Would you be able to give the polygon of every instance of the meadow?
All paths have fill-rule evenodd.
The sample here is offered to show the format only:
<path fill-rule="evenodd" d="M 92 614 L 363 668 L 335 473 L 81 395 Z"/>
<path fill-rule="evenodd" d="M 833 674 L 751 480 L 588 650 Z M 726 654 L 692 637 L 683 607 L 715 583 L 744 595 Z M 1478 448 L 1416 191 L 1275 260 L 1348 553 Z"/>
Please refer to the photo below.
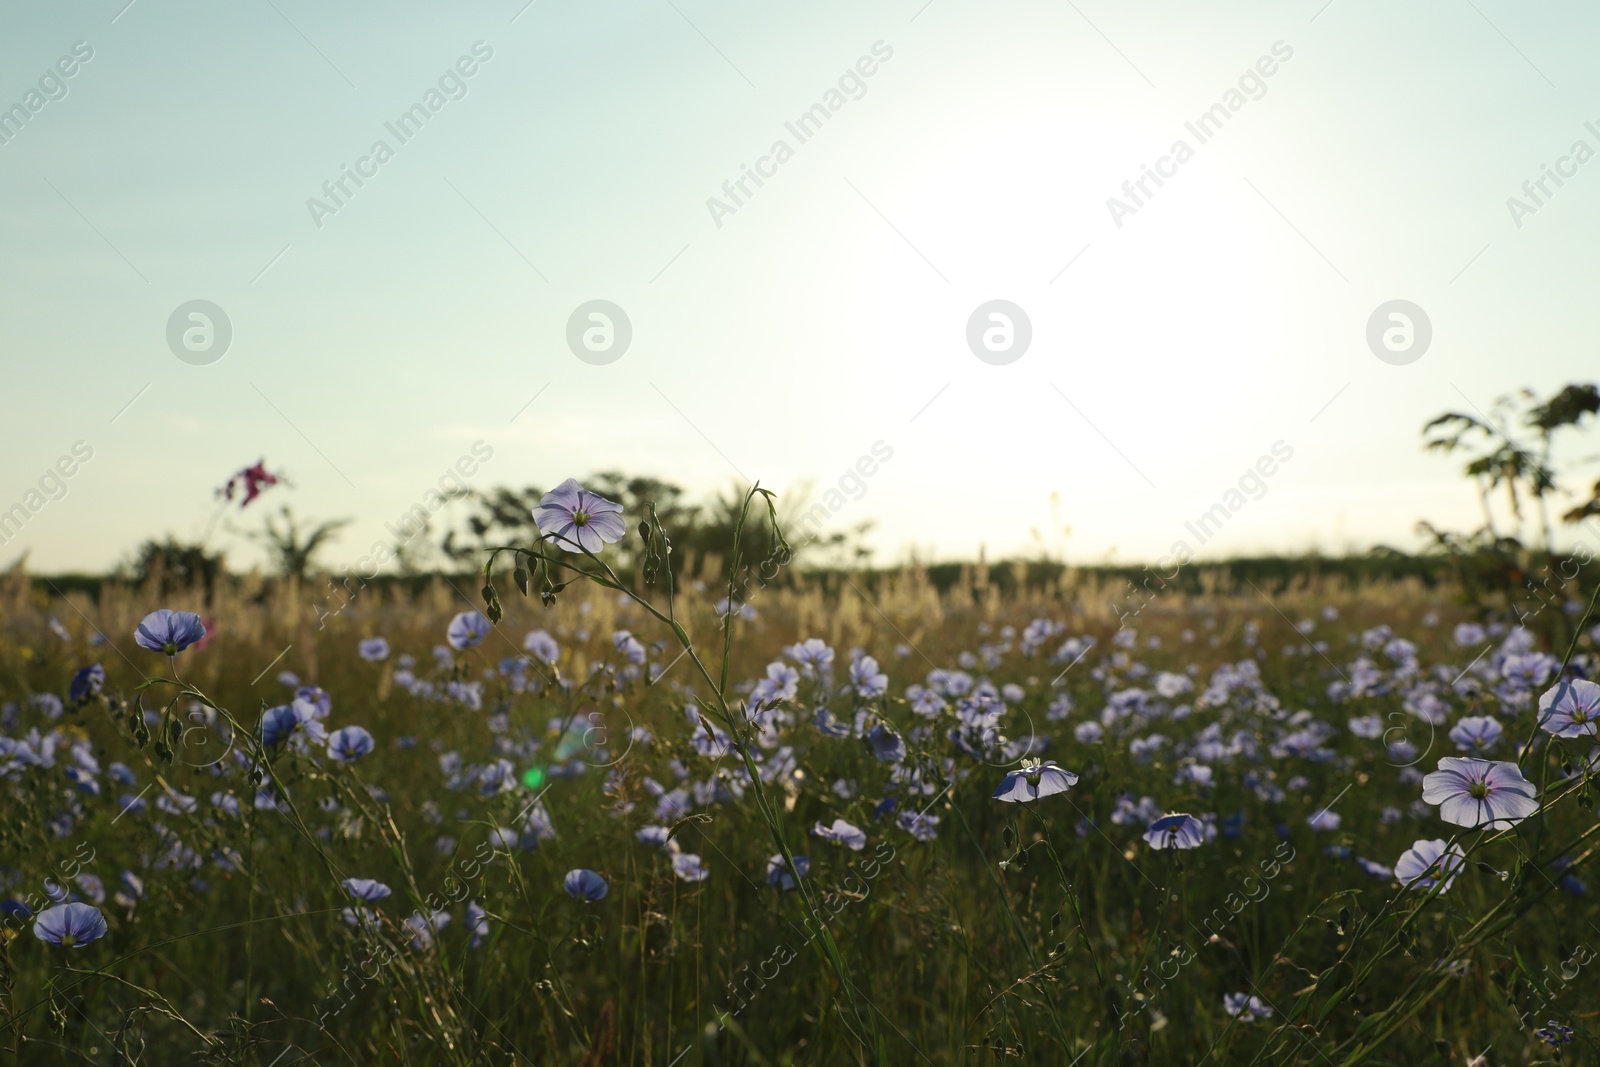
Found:
<path fill-rule="evenodd" d="M 1597 1062 L 1592 860 L 1596 625 L 1591 592 L 1571 582 L 1531 626 L 1466 603 L 1457 585 L 1297 575 L 1269 585 L 1124 583 L 1069 569 L 1034 584 L 977 564 L 941 589 L 917 566 L 874 572 L 795 570 L 779 540 L 762 559 L 667 552 L 668 531 L 647 512 L 601 522 L 595 511 L 581 545 L 531 541 L 476 563 L 488 570 L 354 590 L 318 580 L 231 577 L 207 593 L 154 580 L 69 594 L 14 570 L 0 586 L 6 640 L 0 643 L 0 1047 L 25 1064 L 892 1064 L 1509 1064 Z M 609 565 L 627 544 L 638 567 Z"/>

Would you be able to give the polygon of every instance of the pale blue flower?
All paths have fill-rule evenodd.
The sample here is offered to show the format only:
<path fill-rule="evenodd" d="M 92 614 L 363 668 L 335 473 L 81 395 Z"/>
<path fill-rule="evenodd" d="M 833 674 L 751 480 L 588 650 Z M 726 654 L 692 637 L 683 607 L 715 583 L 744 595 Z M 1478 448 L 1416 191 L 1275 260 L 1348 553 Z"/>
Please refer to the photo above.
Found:
<path fill-rule="evenodd" d="M 592 870 L 579 868 L 569 871 L 564 880 L 565 890 L 575 899 L 585 902 L 594 902 L 603 899 L 609 891 L 609 885 L 603 877 Z"/>
<path fill-rule="evenodd" d="M 328 756 L 339 762 L 353 762 L 372 752 L 375 745 L 372 735 L 362 726 L 348 726 L 335 731 L 328 738 Z"/>
<path fill-rule="evenodd" d="M 1199 847 L 1206 839 L 1205 825 L 1193 816 L 1185 813 L 1173 813 L 1153 820 L 1143 838 L 1154 849 L 1176 849 L 1185 850 Z"/>
<path fill-rule="evenodd" d="M 544 495 L 532 514 L 542 535 L 569 552 L 599 552 L 606 544 L 620 541 L 626 534 L 621 505 L 585 490 L 575 479 L 569 478 L 552 491 Z"/>
<path fill-rule="evenodd" d="M 843 845 L 854 851 L 860 851 L 864 848 L 867 839 L 863 831 L 841 818 L 836 818 L 831 826 L 825 827 L 819 820 L 811 831 L 814 835 L 837 844 Z"/>
<path fill-rule="evenodd" d="M 99 909 L 87 903 L 71 902 L 50 907 L 41 912 L 35 921 L 33 931 L 37 938 L 50 944 L 67 948 L 80 948 L 104 936 L 108 925 Z"/>
<path fill-rule="evenodd" d="M 145 616 L 138 626 L 135 635 L 136 643 L 142 647 L 172 656 L 186 649 L 205 637 L 206 629 L 199 616 L 191 612 L 159 609 Z"/>
<path fill-rule="evenodd" d="M 490 622 L 478 611 L 468 611 L 457 614 L 449 624 L 446 637 L 448 644 L 458 652 L 479 645 L 491 630 Z"/>
<path fill-rule="evenodd" d="M 1078 782 L 1078 774 L 1059 767 L 1055 762 L 1024 759 L 1019 770 L 1007 773 L 993 795 L 994 799 L 1006 802 L 1029 802 L 1044 797 L 1065 792 Z"/>

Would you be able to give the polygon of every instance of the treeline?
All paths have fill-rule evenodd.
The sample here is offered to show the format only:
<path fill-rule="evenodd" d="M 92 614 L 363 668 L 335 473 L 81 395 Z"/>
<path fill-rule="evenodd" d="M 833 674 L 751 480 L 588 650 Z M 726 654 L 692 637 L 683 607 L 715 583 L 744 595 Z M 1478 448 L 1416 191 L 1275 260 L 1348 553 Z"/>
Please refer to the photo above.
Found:
<path fill-rule="evenodd" d="M 1304 583 L 1337 583 L 1352 588 L 1414 579 L 1429 588 L 1463 584 L 1456 559 L 1444 554 L 1408 554 L 1381 547 L 1368 553 L 1336 557 L 1316 555 L 1270 555 L 1192 562 L 1164 581 L 1163 591 L 1188 595 L 1229 594 L 1255 586 L 1263 590 L 1283 589 Z M 918 570 L 941 594 L 965 588 L 993 586 L 1003 595 L 1047 590 L 1083 578 L 1103 584 L 1156 585 L 1153 567 L 1131 564 L 1089 564 L 1025 559 L 988 562 L 951 562 L 870 567 L 806 563 L 777 580 L 781 586 L 798 582 L 841 584 L 846 575 L 864 589 Z M 113 573 L 30 576 L 39 591 L 96 595 L 109 583 L 143 584 L 137 576 Z M 404 574 L 381 574 L 365 584 L 374 589 L 401 593 L 421 591 L 442 574 L 457 578 L 475 568 L 468 565 Z M 164 576 L 151 574 L 171 591 L 192 589 L 203 593 L 208 584 L 243 581 L 243 576 L 209 570 L 203 572 L 179 571 Z M 1581 574 L 1600 579 L 1600 566 L 1579 563 Z M 704 574 L 709 590 L 718 591 L 717 575 Z M 633 567 L 626 563 L 618 569 L 625 578 L 632 577 Z M 286 580 L 280 576 L 264 579 L 267 583 Z M 1515 585 L 1516 573 L 1504 576 Z"/>

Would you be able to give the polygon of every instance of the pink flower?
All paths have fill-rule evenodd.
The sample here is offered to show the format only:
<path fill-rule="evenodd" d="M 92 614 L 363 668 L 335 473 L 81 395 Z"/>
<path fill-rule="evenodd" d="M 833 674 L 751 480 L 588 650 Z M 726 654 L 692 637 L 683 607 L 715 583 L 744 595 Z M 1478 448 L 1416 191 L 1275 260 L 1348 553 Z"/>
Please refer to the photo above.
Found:
<path fill-rule="evenodd" d="M 1535 787 L 1523 777 L 1516 764 L 1504 761 L 1492 761 L 1466 757 L 1445 757 L 1440 760 L 1438 771 L 1424 776 L 1422 799 L 1427 803 L 1440 806 L 1440 817 L 1450 823 L 1470 828 L 1487 826 L 1494 829 L 1508 828 L 1540 809 Z"/>
<path fill-rule="evenodd" d="M 241 510 L 260 496 L 263 490 L 279 484 L 280 476 L 272 474 L 265 469 L 263 459 L 253 466 L 245 468 L 232 476 L 224 486 L 217 491 L 218 495 L 231 502 L 234 498 L 236 492 L 242 491 Z"/>
<path fill-rule="evenodd" d="M 625 536 L 626 529 L 620 505 L 583 489 L 576 480 L 569 478 L 552 491 L 544 495 L 532 514 L 542 534 L 570 552 L 597 552 L 606 544 L 617 542 Z"/>

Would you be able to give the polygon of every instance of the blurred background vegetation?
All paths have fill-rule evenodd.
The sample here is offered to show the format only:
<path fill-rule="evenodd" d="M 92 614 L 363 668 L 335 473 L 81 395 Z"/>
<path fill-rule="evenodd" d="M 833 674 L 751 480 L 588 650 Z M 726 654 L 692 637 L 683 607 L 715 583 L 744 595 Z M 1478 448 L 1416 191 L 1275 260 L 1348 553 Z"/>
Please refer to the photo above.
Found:
<path fill-rule="evenodd" d="M 942 593 L 981 581 L 1005 594 L 1080 585 L 1087 578 L 1099 590 L 1127 589 L 1141 598 L 1158 590 L 1197 594 L 1279 589 L 1331 580 L 1350 588 L 1400 581 L 1449 586 L 1461 604 L 1533 627 L 1555 645 L 1570 638 L 1563 610 L 1544 610 L 1573 599 L 1572 583 L 1593 582 L 1600 568 L 1600 477 L 1586 485 L 1600 456 L 1591 432 L 1600 414 L 1600 387 L 1573 382 L 1547 397 L 1526 388 L 1501 397 L 1488 411 L 1445 411 L 1422 427 L 1422 447 L 1458 462 L 1479 496 L 1483 522 L 1473 530 L 1447 530 L 1422 519 L 1416 527 L 1424 545 L 1414 552 L 1382 544 L 1352 556 L 1269 555 L 1190 563 L 1173 575 L 1157 575 L 1149 565 L 1067 560 L 1037 535 L 1038 553 L 1027 559 L 873 565 L 869 521 L 821 535 L 797 547 L 796 558 L 774 581 L 838 586 L 844 575 L 870 586 L 911 569 Z M 461 491 L 418 535 L 395 546 L 395 565 L 362 585 L 417 592 L 438 576 L 465 578 L 482 566 L 487 547 L 529 544 L 538 534 L 531 514 L 547 487 L 531 486 Z M 602 470 L 583 480 L 586 488 L 622 504 L 631 523 L 652 503 L 672 541 L 670 564 L 676 582 L 716 581 L 737 522 L 742 491 L 733 486 L 706 500 L 691 500 L 682 487 L 661 478 Z M 34 579 L 58 592 L 97 593 L 108 582 L 154 587 L 164 596 L 183 590 L 210 603 L 222 584 L 243 582 L 209 534 L 196 543 L 169 536 L 141 543 L 116 572 L 106 575 L 71 574 Z M 350 582 L 347 567 L 333 574 L 318 558 L 350 520 L 303 518 L 281 503 L 255 528 L 239 528 L 226 518 L 221 526 L 265 547 L 272 571 L 257 578 L 300 586 Z M 740 551 L 747 559 L 765 556 L 771 540 L 770 521 L 754 514 L 741 535 Z M 632 529 L 608 559 L 624 578 L 637 582 L 642 543 Z M 780 501 L 779 525 L 791 529 L 804 505 L 804 498 Z M 219 514 L 232 509 L 219 490 Z"/>

